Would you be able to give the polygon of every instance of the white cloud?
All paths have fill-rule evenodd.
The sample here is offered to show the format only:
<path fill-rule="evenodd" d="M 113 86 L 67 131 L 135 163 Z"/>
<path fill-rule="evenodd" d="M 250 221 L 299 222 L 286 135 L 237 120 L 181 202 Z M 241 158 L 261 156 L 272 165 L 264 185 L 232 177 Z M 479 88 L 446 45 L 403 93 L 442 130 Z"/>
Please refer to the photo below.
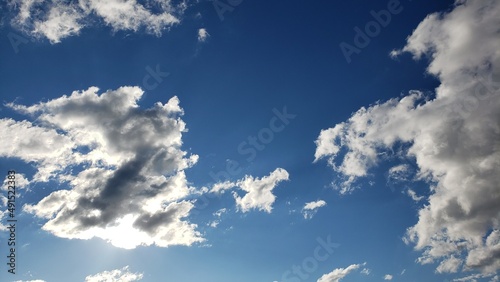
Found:
<path fill-rule="evenodd" d="M 85 278 L 85 282 L 129 282 L 142 280 L 144 274 L 140 273 L 133 273 L 129 271 L 129 267 L 127 265 L 121 269 L 117 269 L 109 271 L 104 271 L 100 273 L 94 275 L 90 275 Z"/>
<path fill-rule="evenodd" d="M 464 269 L 491 272 L 500 269 L 500 242 L 499 238 L 500 220 L 500 190 L 498 184 L 500 180 L 500 60 L 498 28 L 500 24 L 500 2 L 492 0 L 457 1 L 451 12 L 443 14 L 432 14 L 421 23 L 409 38 L 402 52 L 411 52 L 417 58 L 424 55 L 430 58 L 429 73 L 438 77 L 441 83 L 432 99 L 417 91 L 411 91 L 409 95 L 401 99 L 394 99 L 359 110 L 347 121 L 321 131 L 316 143 L 315 161 L 326 158 L 330 166 L 344 178 L 343 191 L 348 191 L 358 178 L 366 176 L 369 170 L 380 162 L 380 154 L 390 155 L 395 144 L 404 143 L 410 148 L 402 153 L 417 165 L 417 178 L 428 181 L 431 194 L 427 199 L 429 204 L 420 209 L 418 223 L 408 229 L 405 241 L 415 244 L 416 249 L 424 251 L 419 263 L 443 262 L 441 270 L 455 270 L 452 263 L 447 261 L 452 256 L 460 260 L 465 253 Z"/>
<path fill-rule="evenodd" d="M 84 16 L 78 11 L 78 7 L 67 5 L 53 5 L 47 13 L 45 20 L 34 20 L 32 34 L 36 36 L 44 36 L 52 43 L 59 43 L 64 38 L 75 35 L 78 35 L 83 26 L 82 20 Z"/>
<path fill-rule="evenodd" d="M 453 279 L 452 281 L 459 282 L 475 282 L 479 281 L 476 279 L 481 279 L 492 278 L 488 281 L 493 282 L 497 282 L 498 280 L 498 276 L 497 276 L 493 273 L 494 274 L 489 273 L 491 274 L 473 274 L 465 277 Z"/>
<path fill-rule="evenodd" d="M 436 270 L 439 273 L 454 273 L 458 271 L 462 263 L 462 260 L 453 256 L 441 261 Z"/>
<path fill-rule="evenodd" d="M 222 208 L 213 213 L 213 215 L 218 217 L 220 218 L 223 214 L 227 212 L 227 209 L 226 208 Z"/>
<path fill-rule="evenodd" d="M 57 43 L 67 37 L 79 34 L 81 30 L 95 22 L 94 18 L 102 21 L 116 31 L 137 31 L 144 28 L 148 32 L 160 36 L 163 31 L 171 26 L 180 22 L 179 18 L 187 7 L 186 1 L 182 1 L 178 4 L 173 4 L 171 0 L 149 0 L 142 4 L 134 0 L 112 0 L 108 1 L 88 0 L 81 0 L 77 2 L 29 0 L 11 0 L 10 6 L 17 14 L 12 20 L 13 25 L 36 37 L 45 37 L 52 43 Z"/>
<path fill-rule="evenodd" d="M 30 182 L 25 176 L 24 174 L 20 173 L 14 173 L 15 179 L 9 179 L 7 175 L 6 175 L 2 185 L 0 189 L 2 192 L 0 195 L 0 208 L 5 208 L 5 210 L 0 212 L 0 231 L 7 230 L 7 226 L 3 224 L 7 219 L 10 214 L 8 210 L 8 196 L 12 197 L 13 195 L 8 193 L 9 190 L 15 192 L 15 198 L 18 199 L 21 197 L 22 193 L 21 191 L 29 187 Z M 9 189 L 10 185 L 14 187 L 14 189 Z"/>
<path fill-rule="evenodd" d="M 319 201 L 315 201 L 306 203 L 302 210 L 302 213 L 305 219 L 311 219 L 316 213 L 319 208 L 322 207 L 326 206 L 328 204 L 323 200 L 317 200 Z"/>
<path fill-rule="evenodd" d="M 198 41 L 201 42 L 205 42 L 208 38 L 210 36 L 206 29 L 204 28 L 200 28 L 198 31 Z"/>
<path fill-rule="evenodd" d="M 325 201 L 323 200 L 317 200 L 319 201 L 315 201 L 306 203 L 303 209 L 304 210 L 314 210 L 327 205 Z"/>
<path fill-rule="evenodd" d="M 215 193 L 220 193 L 231 188 L 236 187 L 246 192 L 242 197 L 233 191 L 233 196 L 235 199 L 237 208 L 243 212 L 247 212 L 253 209 L 257 209 L 271 214 L 273 204 L 276 198 L 276 197 L 272 192 L 275 187 L 282 181 L 290 179 L 287 171 L 281 168 L 277 168 L 267 176 L 260 178 L 256 178 L 247 175 L 242 179 L 235 182 L 226 181 L 226 182 L 214 184 L 210 192 Z"/>
<path fill-rule="evenodd" d="M 408 196 L 409 196 L 416 202 L 418 202 L 422 200 L 423 198 L 424 200 L 424 196 L 418 196 L 415 191 L 411 190 L 413 189 L 408 189 L 407 192 Z"/>
<path fill-rule="evenodd" d="M 0 119 L 0 141 L 6 145 L 0 147 L 0 156 L 12 157 L 16 157 L 26 162 L 33 161 L 39 163 L 38 171 L 33 180 L 41 180 L 45 181 L 57 170 L 62 170 L 70 161 L 72 154 L 72 149 L 75 145 L 73 141 L 68 137 L 63 135 L 58 134 L 56 130 L 48 127 L 41 127 L 33 125 L 31 122 L 25 121 L 18 122 L 11 119 Z M 9 132 L 16 132 L 17 138 L 9 138 Z"/>
<path fill-rule="evenodd" d="M 272 209 L 272 205 L 277 197 L 272 192 L 275 187 L 282 181 L 290 179 L 287 171 L 281 168 L 277 168 L 268 176 L 260 178 L 255 178 L 251 176 L 245 176 L 245 178 L 239 181 L 237 186 L 243 191 L 248 192 L 242 197 L 238 196 L 235 191 L 233 194 L 237 207 L 243 212 L 247 212 L 253 209 L 261 210 L 270 213 Z"/>
<path fill-rule="evenodd" d="M 338 282 L 347 275 L 354 270 L 358 269 L 361 265 L 359 264 L 353 264 L 345 268 L 338 268 L 327 274 L 322 275 L 317 281 L 318 282 Z"/>
<path fill-rule="evenodd" d="M 23 173 L 15 173 L 15 178 L 13 179 L 9 179 L 6 174 L 2 187 L 0 189 L 6 191 L 8 190 L 9 182 L 9 181 L 13 181 L 15 183 L 11 183 L 15 185 L 16 192 L 21 189 L 25 189 L 29 186 L 30 182 Z"/>
<path fill-rule="evenodd" d="M 215 193 L 224 193 L 225 191 L 237 186 L 237 184 L 236 182 L 226 181 L 225 182 L 221 182 L 214 184 L 212 188 L 211 187 L 210 192 Z"/>
<path fill-rule="evenodd" d="M 369 275 L 371 272 L 371 270 L 367 268 L 363 268 L 360 273 L 365 275 Z"/>
<path fill-rule="evenodd" d="M 388 173 L 389 180 L 401 181 L 405 181 L 409 180 L 409 176 L 408 176 L 410 168 L 408 164 L 401 164 L 390 168 L 388 172 Z"/>
<path fill-rule="evenodd" d="M 215 228 L 220 224 L 220 220 L 214 220 L 210 222 L 209 221 L 208 225 L 213 228 Z"/>
<path fill-rule="evenodd" d="M 150 109 L 141 109 L 136 103 L 144 93 L 139 87 L 123 87 L 100 94 L 95 86 L 84 91 L 75 91 L 70 95 L 29 106 L 9 104 L 13 109 L 32 116 L 37 122 L 23 121 L 19 122 L 9 119 L 0 119 L 1 142 L 8 145 L 0 147 L 0 156 L 18 158 L 26 162 L 33 162 L 38 169 L 32 181 L 38 182 L 55 180 L 71 189 L 56 190 L 37 203 L 25 205 L 23 210 L 48 220 L 42 228 L 61 238 L 87 239 L 98 237 L 108 241 L 117 247 L 133 248 L 139 245 L 156 245 L 164 247 L 171 245 L 190 245 L 204 240 L 196 229 L 196 225 L 185 220 L 194 205 L 185 198 L 194 192 L 194 188 L 189 187 L 184 170 L 194 165 L 198 160 L 198 155 L 189 155 L 181 150 L 182 134 L 186 130 L 185 124 L 180 117 L 183 113 L 177 97 L 173 97 L 165 104 L 158 102 Z M 6 140 L 15 129 L 17 138 Z"/>
<path fill-rule="evenodd" d="M 225 212 L 226 214 L 227 210 L 226 208 L 222 208 L 213 213 L 213 215 L 217 218 L 207 224 L 212 228 L 216 228 L 220 223 L 221 221 L 221 217 Z"/>
<path fill-rule="evenodd" d="M 387 274 L 384 276 L 384 280 L 392 280 L 393 278 L 393 276 L 389 274 Z"/>

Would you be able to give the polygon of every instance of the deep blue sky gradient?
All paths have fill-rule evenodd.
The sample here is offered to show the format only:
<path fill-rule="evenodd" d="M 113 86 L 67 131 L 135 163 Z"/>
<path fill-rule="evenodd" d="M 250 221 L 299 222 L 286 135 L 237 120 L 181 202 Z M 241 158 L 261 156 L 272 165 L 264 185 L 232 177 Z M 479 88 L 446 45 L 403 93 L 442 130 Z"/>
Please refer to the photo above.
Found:
<path fill-rule="evenodd" d="M 205 1 L 189 9 L 183 22 L 159 38 L 142 33 L 113 32 L 107 27 L 84 29 L 79 36 L 70 37 L 55 45 L 42 40 L 20 45 L 16 55 L 7 37 L 8 32 L 20 33 L 5 24 L 0 30 L 0 92 L 2 103 L 13 102 L 29 105 L 95 86 L 104 91 L 126 85 L 142 85 L 148 67 L 170 73 L 155 89 L 147 90 L 139 105 L 150 108 L 156 101 L 165 102 L 174 95 L 178 96 L 189 131 L 183 135 L 183 148 L 200 156 L 198 164 L 187 172 L 189 181 L 198 188 L 213 182 L 208 172 L 224 171 L 228 160 L 238 161 L 241 172 L 230 180 L 238 180 L 246 174 L 262 177 L 279 166 L 290 172 L 290 181 L 281 183 L 275 190 L 277 197 L 272 214 L 257 211 L 246 213 L 237 212 L 230 193 L 211 199 L 207 207 L 191 217 L 205 235 L 208 246 L 158 248 L 140 247 L 134 250 L 117 249 L 98 239 L 86 241 L 59 239 L 39 229 L 44 221 L 22 214 L 18 240 L 28 245 L 19 250 L 19 279 L 29 279 L 28 270 L 35 278 L 53 281 L 82 281 L 86 275 L 130 265 L 132 271 L 145 272 L 143 281 L 243 281 L 280 281 L 282 273 L 311 255 L 317 244 L 316 238 L 329 236 L 341 246 L 304 281 L 313 281 L 336 268 L 366 262 L 371 274 L 367 276 L 355 271 L 342 281 L 382 281 L 385 274 L 395 275 L 393 281 L 443 281 L 451 277 L 434 274 L 435 265 L 417 265 L 414 260 L 420 255 L 402 242 L 406 229 L 416 223 L 418 206 L 397 187 L 389 187 L 384 176 L 389 164 L 375 169 L 352 195 L 341 196 L 329 186 L 337 177 L 324 161 L 313 164 L 316 139 L 320 131 L 345 120 L 360 107 L 403 95 L 412 89 L 432 91 L 439 82 L 425 73 L 426 59 L 415 61 L 407 54 L 395 61 L 388 56 L 390 50 L 404 46 L 406 38 L 429 13 L 448 9 L 453 1 L 402 1 L 403 10 L 358 54 L 352 56 L 352 63 L 347 63 L 339 47 L 342 41 L 352 44 L 355 26 L 364 27 L 372 18 L 369 11 L 385 9 L 388 1 L 297 1 L 277 1 L 245 0 L 221 21 L 210 2 Z M 268 125 L 275 107 L 280 110 L 285 107 L 296 116 L 250 163 L 238 151 L 238 145 Z M 35 185 L 22 199 L 28 203 L 38 201 L 55 188 L 49 183 Z M 329 203 L 310 220 L 304 220 L 300 211 L 304 203 L 321 199 Z M 0 172 L 12 168 L 28 175 L 34 173 L 31 167 L 15 160 L 0 160 Z M 224 207 L 229 209 L 216 229 L 206 226 L 213 212 Z M 204 44 L 197 42 L 197 29 L 204 27 L 211 36 Z M 2 106 L 0 116 L 20 120 L 26 118 Z M 0 245 L 2 255 L 6 246 Z M 6 277 L 2 271 L 0 281 Z M 398 275 L 406 268 L 404 276 Z"/>

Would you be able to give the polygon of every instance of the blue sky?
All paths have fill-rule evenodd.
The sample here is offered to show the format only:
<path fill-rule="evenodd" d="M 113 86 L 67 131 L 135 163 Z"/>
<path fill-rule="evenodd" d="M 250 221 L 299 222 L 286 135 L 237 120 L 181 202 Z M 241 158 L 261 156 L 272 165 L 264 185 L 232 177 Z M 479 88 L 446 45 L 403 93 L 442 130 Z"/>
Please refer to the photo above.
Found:
<path fill-rule="evenodd" d="M 285 281 L 498 281 L 500 265 L 499 112 L 500 54 L 498 50 L 500 4 L 496 1 L 314 1 L 168 1 L 44 1 L 14 0 L 2 3 L 0 54 L 0 131 L 0 173 L 16 171 L 16 274 L 8 273 L 8 213 L 1 213 L 1 281 Z M 7 178 L 1 196 L 8 197 Z M 7 198 L 0 203 L 2 211 L 7 209 Z"/>

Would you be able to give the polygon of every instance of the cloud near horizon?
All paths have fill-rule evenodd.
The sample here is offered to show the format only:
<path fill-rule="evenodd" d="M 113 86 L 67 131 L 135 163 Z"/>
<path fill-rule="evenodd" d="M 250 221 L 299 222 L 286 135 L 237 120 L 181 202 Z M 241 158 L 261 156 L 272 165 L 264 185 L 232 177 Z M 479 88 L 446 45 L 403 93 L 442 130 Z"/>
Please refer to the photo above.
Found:
<path fill-rule="evenodd" d="M 366 265 L 366 263 L 362 263 L 364 264 L 352 264 L 345 268 L 339 268 L 335 269 L 331 272 L 323 275 L 316 281 L 318 282 L 338 282 L 350 273 L 355 270 L 359 269 L 360 266 Z"/>
<path fill-rule="evenodd" d="M 418 212 L 418 222 L 407 230 L 405 241 L 421 251 L 423 255 L 417 261 L 422 264 L 437 263 L 437 272 L 452 272 L 475 270 L 486 274 L 500 270 L 500 151 L 500 38 L 497 33 L 500 22 L 500 2 L 492 0 L 456 1 L 452 10 L 446 13 L 435 13 L 426 17 L 413 32 L 403 49 L 391 52 L 393 56 L 411 52 L 416 60 L 424 56 L 429 59 L 428 72 L 441 80 L 433 98 L 418 91 L 410 91 L 409 95 L 361 108 L 346 121 L 321 131 L 316 143 L 315 161 L 326 159 L 328 163 L 344 180 L 340 185 L 342 193 L 351 192 L 359 178 L 367 176 L 369 170 L 381 162 L 380 155 L 391 155 L 392 149 L 399 143 L 407 144 L 408 148 L 403 154 L 417 165 L 417 179 L 428 181 L 431 194 L 425 199 L 426 203 Z M 413 195 L 415 200 L 421 200 L 417 195 Z"/>
<path fill-rule="evenodd" d="M 94 275 L 90 275 L 85 278 L 85 282 L 127 282 L 140 281 L 143 277 L 143 273 L 133 273 L 129 271 L 129 266 L 126 266 L 121 269 L 116 269 L 109 271 L 104 271 L 100 273 Z"/>

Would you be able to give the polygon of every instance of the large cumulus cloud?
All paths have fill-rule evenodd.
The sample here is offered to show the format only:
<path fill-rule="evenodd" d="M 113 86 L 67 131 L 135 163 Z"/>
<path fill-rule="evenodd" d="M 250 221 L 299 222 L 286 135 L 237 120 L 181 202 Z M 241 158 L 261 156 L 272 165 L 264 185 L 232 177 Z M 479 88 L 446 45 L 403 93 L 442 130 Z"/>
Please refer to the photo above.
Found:
<path fill-rule="evenodd" d="M 123 87 L 100 94 L 98 88 L 92 87 L 83 91 L 76 91 L 69 95 L 30 106 L 11 104 L 7 106 L 32 117 L 35 122 L 0 119 L 1 139 L 7 138 L 12 130 L 18 132 L 13 140 L 1 140 L 5 145 L 0 150 L 0 156 L 18 158 L 35 164 L 37 171 L 32 180 L 37 183 L 52 180 L 68 184 L 68 189 L 54 191 L 37 203 L 24 206 L 24 210 L 47 220 L 42 228 L 60 237 L 84 239 L 100 237 L 119 247 L 133 248 L 139 245 L 190 245 L 204 240 L 195 225 L 185 220 L 194 205 L 185 198 L 192 193 L 194 188 L 189 187 L 184 171 L 196 163 L 198 155 L 189 155 L 181 149 L 183 132 L 187 130 L 180 116 L 184 113 L 176 96 L 164 104 L 159 102 L 149 109 L 141 109 L 136 103 L 144 93 L 139 87 Z"/>
<path fill-rule="evenodd" d="M 430 97 L 418 91 L 412 91 L 404 98 L 391 100 L 358 110 L 349 120 L 322 131 L 317 139 L 316 160 L 326 158 L 330 166 L 346 180 L 341 185 L 343 193 L 350 191 L 358 178 L 366 176 L 370 168 L 381 162 L 380 154 L 388 155 L 397 144 L 403 143 L 408 145 L 404 154 L 418 166 L 417 176 L 429 182 L 430 195 L 425 206 L 418 213 L 419 221 L 409 229 L 404 240 L 423 252 L 419 263 L 438 263 L 437 272 L 454 272 L 462 270 L 477 270 L 487 273 L 496 272 L 500 267 L 500 78 L 500 2 L 493 0 L 457 1 L 450 12 L 431 14 L 423 20 L 409 38 L 404 49 L 391 52 L 394 56 L 409 52 L 417 59 L 424 57 L 429 60 L 428 72 L 441 80 L 435 97 Z"/>

